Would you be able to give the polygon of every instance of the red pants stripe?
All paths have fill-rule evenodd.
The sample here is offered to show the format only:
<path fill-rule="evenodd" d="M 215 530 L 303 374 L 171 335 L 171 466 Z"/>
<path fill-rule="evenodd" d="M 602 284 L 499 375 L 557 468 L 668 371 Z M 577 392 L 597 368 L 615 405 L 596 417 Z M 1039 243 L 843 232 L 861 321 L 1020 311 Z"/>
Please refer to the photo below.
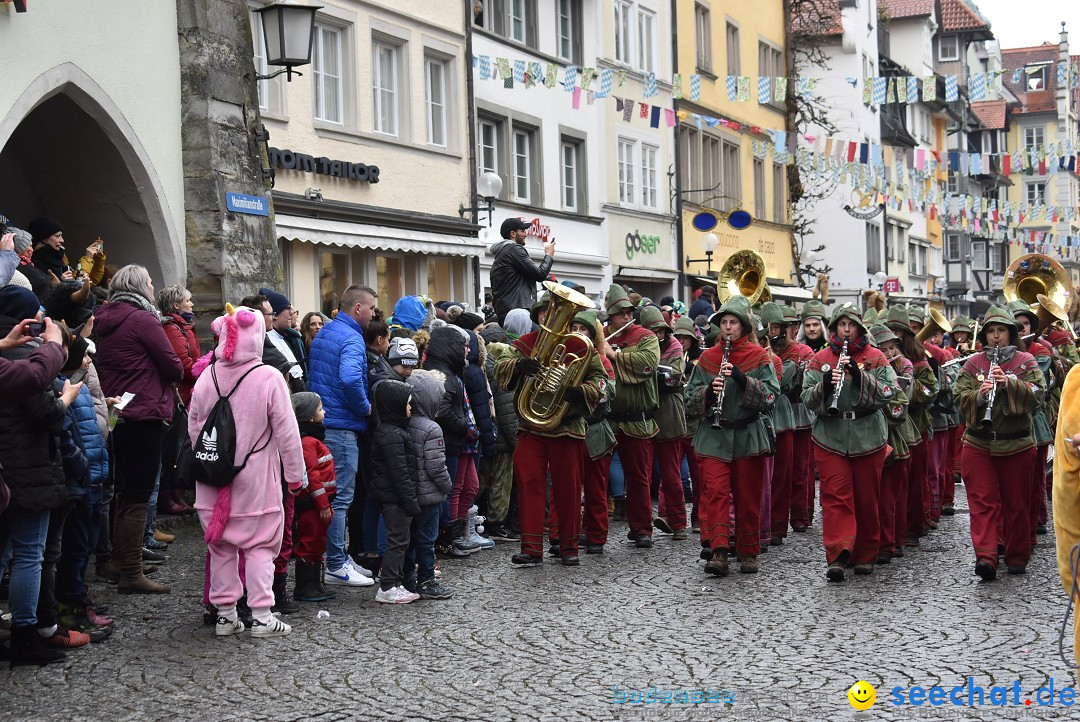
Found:
<path fill-rule="evenodd" d="M 654 443 L 652 439 L 639 439 L 620 432 L 617 436 L 617 450 L 623 467 L 625 482 L 625 500 L 627 516 L 631 537 L 641 535 L 652 536 L 652 506 L 650 492 L 650 487 L 653 464 Z"/>
<path fill-rule="evenodd" d="M 1030 495 L 1028 503 L 1029 515 L 1030 542 L 1033 547 L 1036 543 L 1037 524 L 1041 521 L 1045 522 L 1047 518 L 1046 476 L 1045 471 L 1048 454 L 1049 445 L 1036 446 L 1036 458 L 1033 464 L 1031 475 Z"/>
<path fill-rule="evenodd" d="M 924 513 L 923 500 L 927 482 L 926 478 L 929 452 L 929 443 L 925 431 L 919 444 L 910 447 L 910 458 L 909 479 L 907 499 L 907 538 L 917 540 L 922 534 L 924 526 Z"/>
<path fill-rule="evenodd" d="M 793 432 L 793 463 L 791 487 L 791 509 L 790 516 L 792 525 L 808 526 L 810 522 L 810 511 L 813 501 L 814 471 L 814 455 L 811 429 L 798 429 Z"/>
<path fill-rule="evenodd" d="M 786 537 L 788 533 L 788 519 L 792 504 L 792 478 L 795 464 L 794 453 L 795 436 L 793 431 L 786 431 L 777 434 L 776 449 L 772 481 L 771 500 L 771 532 L 774 537 Z"/>
<path fill-rule="evenodd" d="M 608 496 L 609 472 L 613 454 L 610 452 L 597 459 L 589 459 L 587 453 L 584 463 L 584 529 L 588 544 L 605 544 L 607 540 L 609 519 L 607 502 Z"/>
<path fill-rule="evenodd" d="M 1007 565 L 1026 565 L 1030 556 L 1030 543 L 1028 501 L 1031 467 L 1035 462 L 1037 453 L 1035 447 L 1009 456 L 993 456 L 984 451 L 965 445 L 962 452 L 964 481 L 970 510 L 970 528 L 976 561 L 988 561 L 996 566 L 998 557 L 998 532 L 999 520 L 1004 519 L 1004 531 L 1005 561 Z"/>
<path fill-rule="evenodd" d="M 326 542 L 326 535 L 329 524 L 321 521 L 319 509 L 307 509 L 296 514 L 297 528 L 294 542 L 293 553 L 296 558 L 306 563 L 318 563 L 324 561 Z"/>
<path fill-rule="evenodd" d="M 906 498 L 910 459 L 901 459 L 885 465 L 883 470 L 878 501 L 879 505 L 880 536 L 879 551 L 891 553 L 903 545 L 906 533 Z"/>
<path fill-rule="evenodd" d="M 757 555 L 760 551 L 760 500 L 765 456 L 754 456 L 728 462 L 709 457 L 700 457 L 703 478 L 701 527 L 702 538 L 708 541 L 710 550 L 728 552 L 731 533 L 730 525 L 731 509 L 734 504 L 736 531 L 736 551 L 740 557 Z"/>
<path fill-rule="evenodd" d="M 685 529 L 687 525 L 686 507 L 681 475 L 681 463 L 683 455 L 683 438 L 670 439 L 672 440 L 654 441 L 654 449 L 659 463 L 660 475 L 660 488 L 658 498 L 658 516 L 667 520 L 673 530 Z"/>
<path fill-rule="evenodd" d="M 935 430 L 928 449 L 927 470 L 927 487 L 929 492 L 923 500 L 924 521 L 932 521 L 936 522 L 940 519 L 945 476 L 945 460 L 948 442 L 949 429 Z"/>
<path fill-rule="evenodd" d="M 577 554 L 581 520 L 580 509 L 586 453 L 584 440 L 567 437 L 543 437 L 526 432 L 520 435 L 514 451 L 514 471 L 518 485 L 519 526 L 521 530 L 521 552 L 535 556 L 543 556 L 544 522 L 547 497 L 547 473 L 550 465 L 552 507 L 560 518 L 559 531 L 562 553 L 566 555 Z"/>
<path fill-rule="evenodd" d="M 821 497 L 823 538 L 828 564 L 836 561 L 847 551 L 853 564 L 873 563 L 877 560 L 880 540 L 880 525 L 878 499 L 883 463 L 887 453 L 885 447 L 869 455 L 854 457 L 842 456 L 815 446 L 816 458 L 821 477 Z"/>

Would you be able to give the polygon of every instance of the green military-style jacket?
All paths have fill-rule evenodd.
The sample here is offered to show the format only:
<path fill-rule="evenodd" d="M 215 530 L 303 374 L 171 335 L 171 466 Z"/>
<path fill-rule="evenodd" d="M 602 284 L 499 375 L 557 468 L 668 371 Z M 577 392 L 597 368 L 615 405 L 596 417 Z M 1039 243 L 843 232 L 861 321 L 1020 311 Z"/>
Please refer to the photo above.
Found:
<path fill-rule="evenodd" d="M 986 352 L 971 356 L 964 364 L 956 386 L 956 396 L 966 427 L 963 443 L 995 455 L 1009 455 L 1023 451 L 1036 445 L 1033 429 L 1033 415 L 1045 396 L 1045 381 L 1033 356 L 1029 353 L 1014 351 L 1013 355 L 999 365 L 1008 377 L 1006 383 L 997 387 L 992 413 L 990 429 L 982 430 L 979 425 L 986 411 L 987 402 L 979 392 L 980 385 L 989 374 L 991 362 Z"/>
<path fill-rule="evenodd" d="M 839 402 L 840 415 L 834 417 L 824 414 L 833 397 L 834 389 L 823 368 L 826 364 L 832 369 L 839 359 L 839 353 L 828 344 L 813 356 L 804 375 L 802 400 L 817 415 L 812 437 L 816 445 L 835 454 L 852 457 L 872 454 L 885 446 L 888 434 L 887 423 L 881 409 L 895 397 L 897 388 L 895 373 L 882 352 L 868 344 L 859 352 L 851 352 L 850 356 L 860 369 L 854 380 L 844 379 Z"/>
<path fill-rule="evenodd" d="M 615 431 L 634 438 L 652 438 L 658 433 L 658 427 L 655 419 L 660 407 L 659 395 L 656 380 L 656 372 L 660 359 L 659 341 L 654 333 L 635 324 L 614 338 L 610 344 L 617 352 L 613 364 L 619 391 L 611 406 L 610 420 Z M 620 415 L 639 415 L 643 413 L 651 417 L 645 420 L 619 421 Z"/>
<path fill-rule="evenodd" d="M 781 392 L 776 402 L 770 411 L 770 418 L 773 423 L 776 434 L 797 429 L 793 405 L 788 394 L 801 392 L 801 385 L 796 389 L 800 376 L 798 364 L 792 360 L 782 360 L 780 384 Z"/>
<path fill-rule="evenodd" d="M 659 387 L 660 408 L 656 418 L 659 429 L 655 438 L 659 441 L 663 441 L 681 438 L 687 434 L 687 423 L 683 391 L 685 384 L 685 364 L 682 348 L 677 338 L 671 336 L 667 348 L 663 350 L 659 365 L 671 367 L 672 373 L 672 383 L 668 387 Z"/>
<path fill-rule="evenodd" d="M 927 360 L 921 360 L 914 364 L 914 379 L 908 394 L 909 402 L 908 412 L 911 417 L 917 433 L 920 438 L 926 435 L 927 431 L 932 429 L 932 417 L 929 409 L 937 395 L 938 387 L 937 376 Z"/>

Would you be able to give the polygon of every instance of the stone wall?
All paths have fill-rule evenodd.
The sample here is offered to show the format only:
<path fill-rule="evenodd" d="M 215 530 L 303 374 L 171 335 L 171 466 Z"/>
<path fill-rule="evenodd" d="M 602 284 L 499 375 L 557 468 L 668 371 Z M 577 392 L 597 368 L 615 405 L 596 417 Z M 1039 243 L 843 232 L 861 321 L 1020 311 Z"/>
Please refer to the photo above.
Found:
<path fill-rule="evenodd" d="M 182 98 L 182 131 L 188 283 L 199 318 L 200 337 L 206 334 L 208 324 L 229 301 L 233 303 L 262 286 L 281 286 L 283 277 L 280 251 L 275 238 L 273 218 L 226 212 L 225 192 L 267 196 L 268 185 L 263 178 L 264 150 L 255 137 L 260 125 L 248 4 L 243 0 L 177 0 Z"/>

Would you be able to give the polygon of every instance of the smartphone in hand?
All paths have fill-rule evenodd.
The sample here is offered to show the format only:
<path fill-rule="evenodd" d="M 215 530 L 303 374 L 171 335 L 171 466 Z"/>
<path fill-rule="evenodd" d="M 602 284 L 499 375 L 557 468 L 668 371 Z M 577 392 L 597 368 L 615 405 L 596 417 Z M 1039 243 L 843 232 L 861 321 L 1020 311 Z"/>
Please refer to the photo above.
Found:
<path fill-rule="evenodd" d="M 45 321 L 33 322 L 26 326 L 26 334 L 32 337 L 39 337 L 44 333 L 45 327 Z"/>
<path fill-rule="evenodd" d="M 75 385 L 83 382 L 87 376 L 88 370 L 83 368 L 79 368 L 69 379 L 70 385 Z"/>

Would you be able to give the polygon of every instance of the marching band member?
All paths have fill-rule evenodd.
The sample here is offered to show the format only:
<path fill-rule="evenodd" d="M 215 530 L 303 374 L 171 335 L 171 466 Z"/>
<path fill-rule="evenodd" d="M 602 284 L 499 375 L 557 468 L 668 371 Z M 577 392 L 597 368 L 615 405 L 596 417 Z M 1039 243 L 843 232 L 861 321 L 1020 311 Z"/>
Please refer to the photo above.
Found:
<path fill-rule="evenodd" d="M 685 433 L 682 439 L 683 451 L 689 467 L 692 487 L 693 501 L 691 512 L 691 524 L 695 532 L 700 531 L 699 521 L 700 499 L 702 480 L 699 459 L 693 447 L 693 438 L 701 419 L 701 414 L 693 414 L 686 408 L 684 402 L 685 424 Z M 694 322 L 687 317 L 681 317 L 675 323 L 673 333 L 683 349 L 683 358 L 684 378 L 688 379 L 700 353 L 700 342 Z"/>
<path fill-rule="evenodd" d="M 881 529 L 878 564 L 891 564 L 891 557 L 903 557 L 903 546 L 906 535 L 906 513 L 897 514 L 898 506 L 906 510 L 910 455 L 909 444 L 916 439 L 915 427 L 907 412 L 908 398 L 907 392 L 911 387 L 914 376 L 914 365 L 903 355 L 898 337 L 885 325 L 877 324 L 870 329 L 878 348 L 888 359 L 897 377 L 897 388 L 894 396 L 885 407 L 885 417 L 888 424 L 888 444 L 890 450 L 884 464 L 878 500 Z"/>
<path fill-rule="evenodd" d="M 948 455 L 951 465 L 946 465 L 946 476 L 942 499 L 942 514 L 948 516 L 954 515 L 955 484 L 961 480 L 962 437 L 965 429 L 962 416 L 954 392 Z M 977 351 L 974 335 L 975 321 L 968 316 L 959 315 L 952 322 L 953 330 L 950 337 L 953 359 L 964 357 Z M 954 363 L 948 370 L 948 379 L 953 389 L 963 367 L 963 363 Z"/>
<path fill-rule="evenodd" d="M 566 388 L 564 399 L 570 403 L 570 408 L 554 429 L 546 430 L 532 428 L 526 418 L 520 418 L 520 433 L 514 452 L 514 472 L 517 483 L 521 538 L 521 551 L 511 557 L 511 563 L 518 567 L 541 565 L 543 560 L 544 520 L 547 497 L 547 474 L 551 467 L 551 503 L 559 519 L 560 554 L 563 565 L 574 566 L 578 565 L 578 553 L 583 477 L 586 459 L 586 417 L 593 415 L 605 394 L 608 376 L 595 350 L 590 356 L 584 378 L 580 386 Z M 495 373 L 498 384 L 520 395 L 523 380 L 543 371 L 542 365 L 530 356 L 545 330 L 531 332 L 512 342 L 509 353 L 495 365 Z M 586 349 L 579 339 L 568 337 L 567 353 L 582 354 Z"/>
<path fill-rule="evenodd" d="M 649 306 L 640 311 L 639 324 L 654 333 L 658 341 L 660 350 L 660 364 L 657 378 L 660 406 L 657 416 L 658 432 L 653 441 L 660 472 L 660 485 L 657 516 L 653 521 L 653 527 L 665 533 L 672 534 L 673 541 L 687 540 L 687 527 L 686 508 L 681 476 L 681 464 L 683 456 L 683 439 L 687 431 L 683 394 L 685 371 L 682 344 L 672 335 L 672 330 L 657 307 Z"/>
<path fill-rule="evenodd" d="M 815 353 L 827 345 L 828 341 L 825 324 L 829 317 L 824 305 L 819 300 L 812 300 L 805 303 L 801 312 L 802 326 L 799 333 L 798 340 L 812 349 Z"/>
<path fill-rule="evenodd" d="M 952 359 L 951 353 L 944 346 L 944 332 L 940 329 L 924 341 L 925 352 L 930 355 L 929 363 L 937 381 L 937 392 L 929 407 L 931 418 L 931 434 L 927 465 L 927 486 L 930 493 L 923 498 L 924 522 L 930 529 L 937 529 L 941 515 L 946 482 L 951 485 L 951 474 L 947 474 L 949 438 L 955 423 L 952 418 L 953 404 L 952 386 L 959 371 L 955 366 L 942 368 L 943 364 Z"/>
<path fill-rule="evenodd" d="M 870 574 L 878 557 L 880 534 L 878 495 L 883 464 L 886 454 L 887 428 L 881 408 L 895 397 L 896 378 L 884 355 L 869 344 L 859 310 L 850 302 L 835 308 L 829 325 L 830 343 L 815 354 L 806 371 L 803 384 L 802 399 L 817 415 L 813 433 L 817 463 L 820 470 L 823 535 L 828 566 L 827 579 L 836 582 L 844 581 L 846 564 L 853 562 L 856 574 Z"/>
<path fill-rule="evenodd" d="M 789 324 L 780 306 L 771 302 L 763 303 L 760 310 L 761 322 L 765 325 L 769 344 L 773 352 L 780 361 L 782 369 L 780 383 L 781 392 L 773 409 L 772 419 L 776 436 L 776 447 L 771 492 L 771 546 L 781 545 L 788 532 L 788 522 L 792 506 L 792 478 L 794 470 L 794 432 L 796 425 L 792 399 L 801 397 L 802 379 L 801 359 L 795 344 L 790 341 L 787 334 Z"/>
<path fill-rule="evenodd" d="M 698 360 L 684 393 L 689 414 L 705 416 L 695 434 L 694 447 L 700 459 L 703 481 L 701 522 L 703 543 L 707 542 L 712 555 L 705 568 L 708 573 L 723 576 L 729 572 L 730 510 L 734 500 L 736 524 L 735 543 L 742 573 L 758 572 L 760 504 L 765 455 L 772 449 L 760 414 L 775 403 L 780 390 L 775 371 L 765 350 L 756 344 L 749 305 L 744 297 L 732 296 L 712 318 L 721 331 L 717 344 L 707 349 Z"/>
<path fill-rule="evenodd" d="M 801 328 L 800 314 L 791 306 L 783 306 L 784 316 L 788 324 L 788 335 L 792 342 L 783 357 L 792 359 L 799 366 L 797 391 L 791 399 L 795 425 L 792 442 L 793 460 L 791 482 L 791 501 L 790 518 L 792 531 L 805 533 L 811 522 L 815 479 L 815 469 L 812 434 L 815 416 L 802 401 L 801 394 L 802 377 L 814 351 L 808 346 L 795 340 Z"/>
<path fill-rule="evenodd" d="M 924 497 L 927 493 L 927 466 L 931 427 L 929 407 L 937 392 L 936 376 L 930 367 L 922 344 L 916 339 L 911 327 L 910 313 L 903 305 L 889 309 L 886 325 L 897 335 L 903 354 L 914 365 L 914 381 L 910 391 L 908 412 L 913 422 L 917 435 L 917 441 L 909 445 L 911 455 L 910 460 L 907 506 L 903 511 L 898 510 L 898 516 L 904 515 L 907 528 L 905 546 L 917 547 L 925 529 Z"/>
<path fill-rule="evenodd" d="M 1034 357 L 1017 349 L 1019 335 L 1016 321 L 1007 309 L 991 306 L 978 333 L 985 351 L 971 356 L 964 364 L 956 385 L 956 396 L 966 427 L 963 443 L 963 475 L 971 513 L 971 534 L 976 558 L 975 573 L 984 581 L 995 580 L 998 560 L 998 519 L 1005 517 L 1005 562 L 1010 574 L 1024 574 L 1031 551 L 1029 532 L 1028 497 L 1029 485 L 1016 480 L 1030 478 L 1036 454 L 1031 418 L 1045 394 L 1045 383 Z"/>
<path fill-rule="evenodd" d="M 626 509 L 630 539 L 640 548 L 652 548 L 652 509 L 650 492 L 654 450 L 653 439 L 658 431 L 655 417 L 660 405 L 655 375 L 660 357 L 659 343 L 655 334 L 632 321 L 634 309 L 621 285 L 611 284 L 605 298 L 608 323 L 606 333 L 610 341 L 605 347 L 605 353 L 615 369 L 618 394 L 612 402 L 609 417 L 615 428 L 619 455 L 626 481 Z"/>

